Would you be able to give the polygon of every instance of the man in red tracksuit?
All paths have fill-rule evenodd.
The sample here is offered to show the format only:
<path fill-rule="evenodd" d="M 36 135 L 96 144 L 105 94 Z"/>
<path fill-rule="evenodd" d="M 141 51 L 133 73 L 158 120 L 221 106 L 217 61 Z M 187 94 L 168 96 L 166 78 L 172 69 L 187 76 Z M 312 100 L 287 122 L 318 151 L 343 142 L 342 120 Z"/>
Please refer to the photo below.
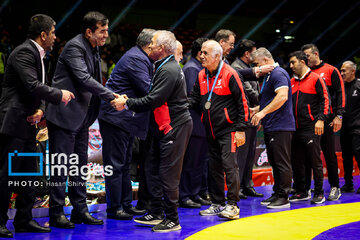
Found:
<path fill-rule="evenodd" d="M 240 181 L 239 176 L 239 171 L 237 163 L 237 146 L 245 144 L 245 131 L 248 125 L 249 111 L 245 93 L 239 76 L 236 71 L 222 60 L 222 49 L 219 43 L 213 40 L 209 40 L 202 44 L 200 59 L 203 67 L 205 67 L 199 74 L 190 96 L 190 106 L 202 112 L 202 120 L 205 126 L 208 141 L 210 162 L 209 160 L 209 191 L 213 204 L 206 210 L 200 211 L 200 216 L 217 215 L 224 218 L 233 219 L 239 218 L 239 209 L 237 205 L 239 198 Z M 224 171 L 226 175 L 226 183 L 228 188 L 227 199 L 228 201 L 224 209 L 225 202 L 224 183 Z"/>
<path fill-rule="evenodd" d="M 341 196 L 341 192 L 339 188 L 338 165 L 337 158 L 335 152 L 335 141 L 334 132 L 338 132 L 342 126 L 342 117 L 345 111 L 345 93 L 343 80 L 337 68 L 320 60 L 319 49 L 313 44 L 306 44 L 301 49 L 306 55 L 308 59 L 308 65 L 312 71 L 320 75 L 324 80 L 327 86 L 329 95 L 331 99 L 331 105 L 329 118 L 324 124 L 324 133 L 321 138 L 321 146 L 325 159 L 328 172 L 328 178 L 331 189 L 328 199 L 330 201 L 338 200 Z M 306 178 L 307 189 L 310 189 L 311 179 L 311 171 L 307 170 L 307 180 Z"/>
<path fill-rule="evenodd" d="M 311 71 L 307 64 L 307 56 L 301 51 L 297 51 L 290 54 L 290 67 L 293 71 L 295 76 L 291 79 L 291 83 L 293 98 L 293 105 L 296 128 L 292 143 L 292 161 L 294 185 L 296 192 L 289 199 L 290 202 L 296 202 L 310 199 L 306 187 L 306 167 L 313 170 L 315 190 L 313 199 L 311 201 L 312 204 L 319 204 L 325 201 L 323 190 L 323 168 L 320 156 L 320 137 L 324 131 L 324 123 L 328 117 L 330 105 L 330 101 L 324 80 L 317 74 Z"/>

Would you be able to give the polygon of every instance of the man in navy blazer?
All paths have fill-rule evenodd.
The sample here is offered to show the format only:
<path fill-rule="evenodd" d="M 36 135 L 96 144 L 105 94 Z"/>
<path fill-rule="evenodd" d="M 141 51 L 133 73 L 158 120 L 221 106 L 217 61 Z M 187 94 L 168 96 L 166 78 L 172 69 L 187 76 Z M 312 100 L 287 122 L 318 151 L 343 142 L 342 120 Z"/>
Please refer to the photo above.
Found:
<path fill-rule="evenodd" d="M 67 89 L 75 93 L 76 101 L 71 102 L 67 108 L 60 105 L 49 104 L 47 108 L 47 121 L 49 137 L 49 149 L 51 156 L 54 156 L 56 164 L 70 168 L 75 166 L 79 170 L 77 174 L 66 173 L 58 171 L 53 173 L 51 177 L 50 202 L 49 204 L 50 226 L 65 228 L 75 228 L 74 223 L 82 223 L 96 225 L 100 225 L 104 222 L 95 218 L 89 214 L 86 202 L 86 173 L 80 169 L 86 169 L 87 162 L 88 158 L 87 154 L 88 148 L 88 130 L 90 125 L 94 122 L 97 117 L 99 109 L 100 101 L 99 97 L 108 103 L 113 100 L 115 95 L 113 92 L 101 85 L 101 75 L 99 51 L 99 46 L 103 46 L 108 36 L 108 19 L 102 14 L 98 12 L 90 12 L 84 16 L 82 24 L 82 33 L 77 35 L 66 44 L 58 60 L 53 80 L 53 86 Z M 70 222 L 65 216 L 63 210 L 65 203 L 65 192 L 67 176 L 69 174 L 68 194 L 73 208 Z M 70 162 L 71 155 L 78 157 L 74 159 L 75 164 Z M 57 154 L 66 154 L 68 159 L 61 158 Z"/>
<path fill-rule="evenodd" d="M 131 206 L 132 196 L 132 189 L 130 177 L 130 164 L 132 157 L 132 148 L 135 136 L 145 140 L 148 129 L 150 112 L 116 111 L 109 103 L 102 101 L 100 109 L 99 118 L 100 129 L 103 140 L 103 148 L 102 150 L 104 166 L 109 165 L 113 167 L 114 174 L 111 176 L 105 176 L 107 207 L 107 217 L 120 220 L 128 220 L 132 219 L 133 215 L 140 215 L 145 213 Z M 117 63 L 106 85 L 107 88 L 118 94 L 125 94 L 132 98 L 139 98 L 147 95 L 150 89 L 150 84 L 153 73 L 153 62 L 148 55 L 150 52 L 149 45 L 154 34 L 155 30 L 151 29 L 143 29 L 137 38 L 136 45 L 126 52 Z"/>
<path fill-rule="evenodd" d="M 9 154 L 15 151 L 30 153 L 36 152 L 36 128 L 45 111 L 45 101 L 50 102 L 55 105 L 65 102 L 64 107 L 74 96 L 71 92 L 50 87 L 45 85 L 46 79 L 45 71 L 43 60 L 46 51 L 51 51 L 56 38 L 55 33 L 55 22 L 51 17 L 42 14 L 38 14 L 31 17 L 28 33 L 28 39 L 20 45 L 10 54 L 6 68 L 4 78 L 3 92 L 0 102 L 0 187 L 1 191 L 0 204 L 0 237 L 5 237 L 10 238 L 14 235 L 6 228 L 7 216 L 11 194 L 13 190 L 17 193 L 16 202 L 16 206 L 17 210 L 13 224 L 16 232 L 50 232 L 49 228 L 40 226 L 35 220 L 32 220 L 32 209 L 35 199 L 35 190 L 33 186 L 33 177 L 27 176 L 19 177 L 9 174 L 8 169 L 9 165 L 8 158 Z M 37 172 L 35 159 L 27 158 L 25 159 L 17 158 L 15 154 L 11 161 L 11 169 L 12 173 L 28 172 L 29 174 Z M 26 186 L 21 186 L 14 188 L 15 182 L 24 181 L 28 182 Z"/>

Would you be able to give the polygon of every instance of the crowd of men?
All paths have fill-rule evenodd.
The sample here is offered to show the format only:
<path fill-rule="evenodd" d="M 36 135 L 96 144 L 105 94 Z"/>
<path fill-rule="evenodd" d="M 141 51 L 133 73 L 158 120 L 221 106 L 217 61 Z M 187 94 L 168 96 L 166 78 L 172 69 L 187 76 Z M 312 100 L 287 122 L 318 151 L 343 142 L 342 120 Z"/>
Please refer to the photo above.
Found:
<path fill-rule="evenodd" d="M 107 218 L 130 221 L 136 214 L 135 222 L 155 226 L 151 229 L 156 232 L 167 232 L 181 230 L 177 207 L 198 208 L 205 204 L 210 207 L 198 213 L 202 216 L 217 216 L 228 219 L 239 219 L 238 200 L 250 197 L 264 197 L 254 190 L 252 179 L 252 169 L 255 159 L 256 135 L 259 124 L 263 126 L 268 159 L 273 169 L 274 183 L 272 196 L 260 202 L 268 208 L 289 208 L 291 202 L 310 200 L 314 205 L 325 202 L 323 186 L 323 167 L 319 151 L 324 152 L 331 190 L 327 198 L 330 202 L 338 200 L 343 192 L 355 192 L 352 179 L 353 159 L 360 160 L 360 109 L 359 102 L 360 80 L 355 78 L 356 66 L 352 61 L 344 61 L 340 72 L 334 67 L 321 61 L 319 51 L 315 45 L 308 44 L 288 56 L 293 78 L 275 60 L 266 48 L 256 48 L 254 41 L 243 39 L 236 50 L 237 58 L 230 66 L 227 57 L 234 48 L 236 35 L 231 30 L 219 29 L 214 39 L 199 38 L 193 41 L 190 60 L 181 69 L 182 46 L 173 33 L 165 30 L 143 29 L 137 38 L 136 45 L 125 53 L 117 63 L 104 87 L 101 82 L 99 47 L 103 46 L 108 36 L 108 18 L 99 12 L 90 12 L 84 16 L 81 33 L 68 41 L 58 59 L 51 87 L 46 85 L 45 67 L 42 60 L 46 51 L 51 51 L 55 40 L 55 22 L 48 15 L 38 14 L 31 18 L 28 39 L 11 53 L 5 71 L 0 107 L 0 186 L 6 194 L 0 201 L 0 237 L 14 237 L 6 227 L 8 207 L 12 191 L 17 192 L 14 226 L 16 232 L 51 232 L 50 228 L 40 226 L 32 217 L 31 210 L 35 199 L 34 186 L 13 187 L 9 182 L 32 178 L 9 175 L 9 154 L 15 152 L 35 152 L 35 138 L 39 121 L 45 117 L 48 129 L 50 154 L 55 157 L 58 165 L 80 168 L 87 165 L 88 128 L 98 117 L 103 141 L 103 167 L 111 166 L 112 174 L 105 174 L 107 210 Z M 77 224 L 103 225 L 103 221 L 90 215 L 86 203 L 85 173 L 71 175 L 61 172 L 50 177 L 50 227 L 72 229 Z M 140 178 L 139 200 L 137 206 L 132 206 L 132 191 L 130 179 L 130 167 L 134 137 L 140 138 L 140 149 L 146 153 L 140 163 Z M 340 190 L 334 135 L 340 128 L 345 172 L 345 184 Z M 34 161 L 14 161 L 12 172 L 36 172 Z M 64 210 L 67 181 L 69 198 L 73 207 L 70 219 L 65 216 Z M 313 198 L 310 191 L 312 173 L 315 187 Z M 75 155 L 77 162 L 66 161 Z M 228 189 L 225 197 L 224 181 Z"/>

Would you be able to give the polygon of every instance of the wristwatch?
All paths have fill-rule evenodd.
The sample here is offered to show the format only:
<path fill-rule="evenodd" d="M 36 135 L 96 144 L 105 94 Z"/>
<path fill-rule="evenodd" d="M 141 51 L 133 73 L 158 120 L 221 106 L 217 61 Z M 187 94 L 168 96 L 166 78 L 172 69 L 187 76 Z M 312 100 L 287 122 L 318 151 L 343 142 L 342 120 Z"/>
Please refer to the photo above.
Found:
<path fill-rule="evenodd" d="M 341 120 L 344 118 L 342 117 L 344 116 L 340 115 L 335 116 Z"/>

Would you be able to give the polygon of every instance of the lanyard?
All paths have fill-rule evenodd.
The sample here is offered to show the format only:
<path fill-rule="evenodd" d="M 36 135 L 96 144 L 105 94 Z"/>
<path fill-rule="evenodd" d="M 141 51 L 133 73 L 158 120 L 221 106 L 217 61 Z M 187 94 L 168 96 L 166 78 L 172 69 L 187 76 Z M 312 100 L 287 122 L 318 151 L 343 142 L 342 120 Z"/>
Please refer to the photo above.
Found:
<path fill-rule="evenodd" d="M 211 99 L 212 94 L 215 86 L 218 79 L 218 77 L 221 71 L 223 65 L 223 61 L 221 61 L 218 72 L 217 72 L 212 88 L 210 93 L 209 94 L 207 101 L 209 102 Z M 208 73 L 207 75 L 207 89 L 209 93 L 209 84 Z"/>
<path fill-rule="evenodd" d="M 269 75 L 265 78 L 263 83 L 262 86 L 260 93 L 262 94 L 266 83 L 269 79 L 270 78 L 270 74 L 267 74 Z"/>

